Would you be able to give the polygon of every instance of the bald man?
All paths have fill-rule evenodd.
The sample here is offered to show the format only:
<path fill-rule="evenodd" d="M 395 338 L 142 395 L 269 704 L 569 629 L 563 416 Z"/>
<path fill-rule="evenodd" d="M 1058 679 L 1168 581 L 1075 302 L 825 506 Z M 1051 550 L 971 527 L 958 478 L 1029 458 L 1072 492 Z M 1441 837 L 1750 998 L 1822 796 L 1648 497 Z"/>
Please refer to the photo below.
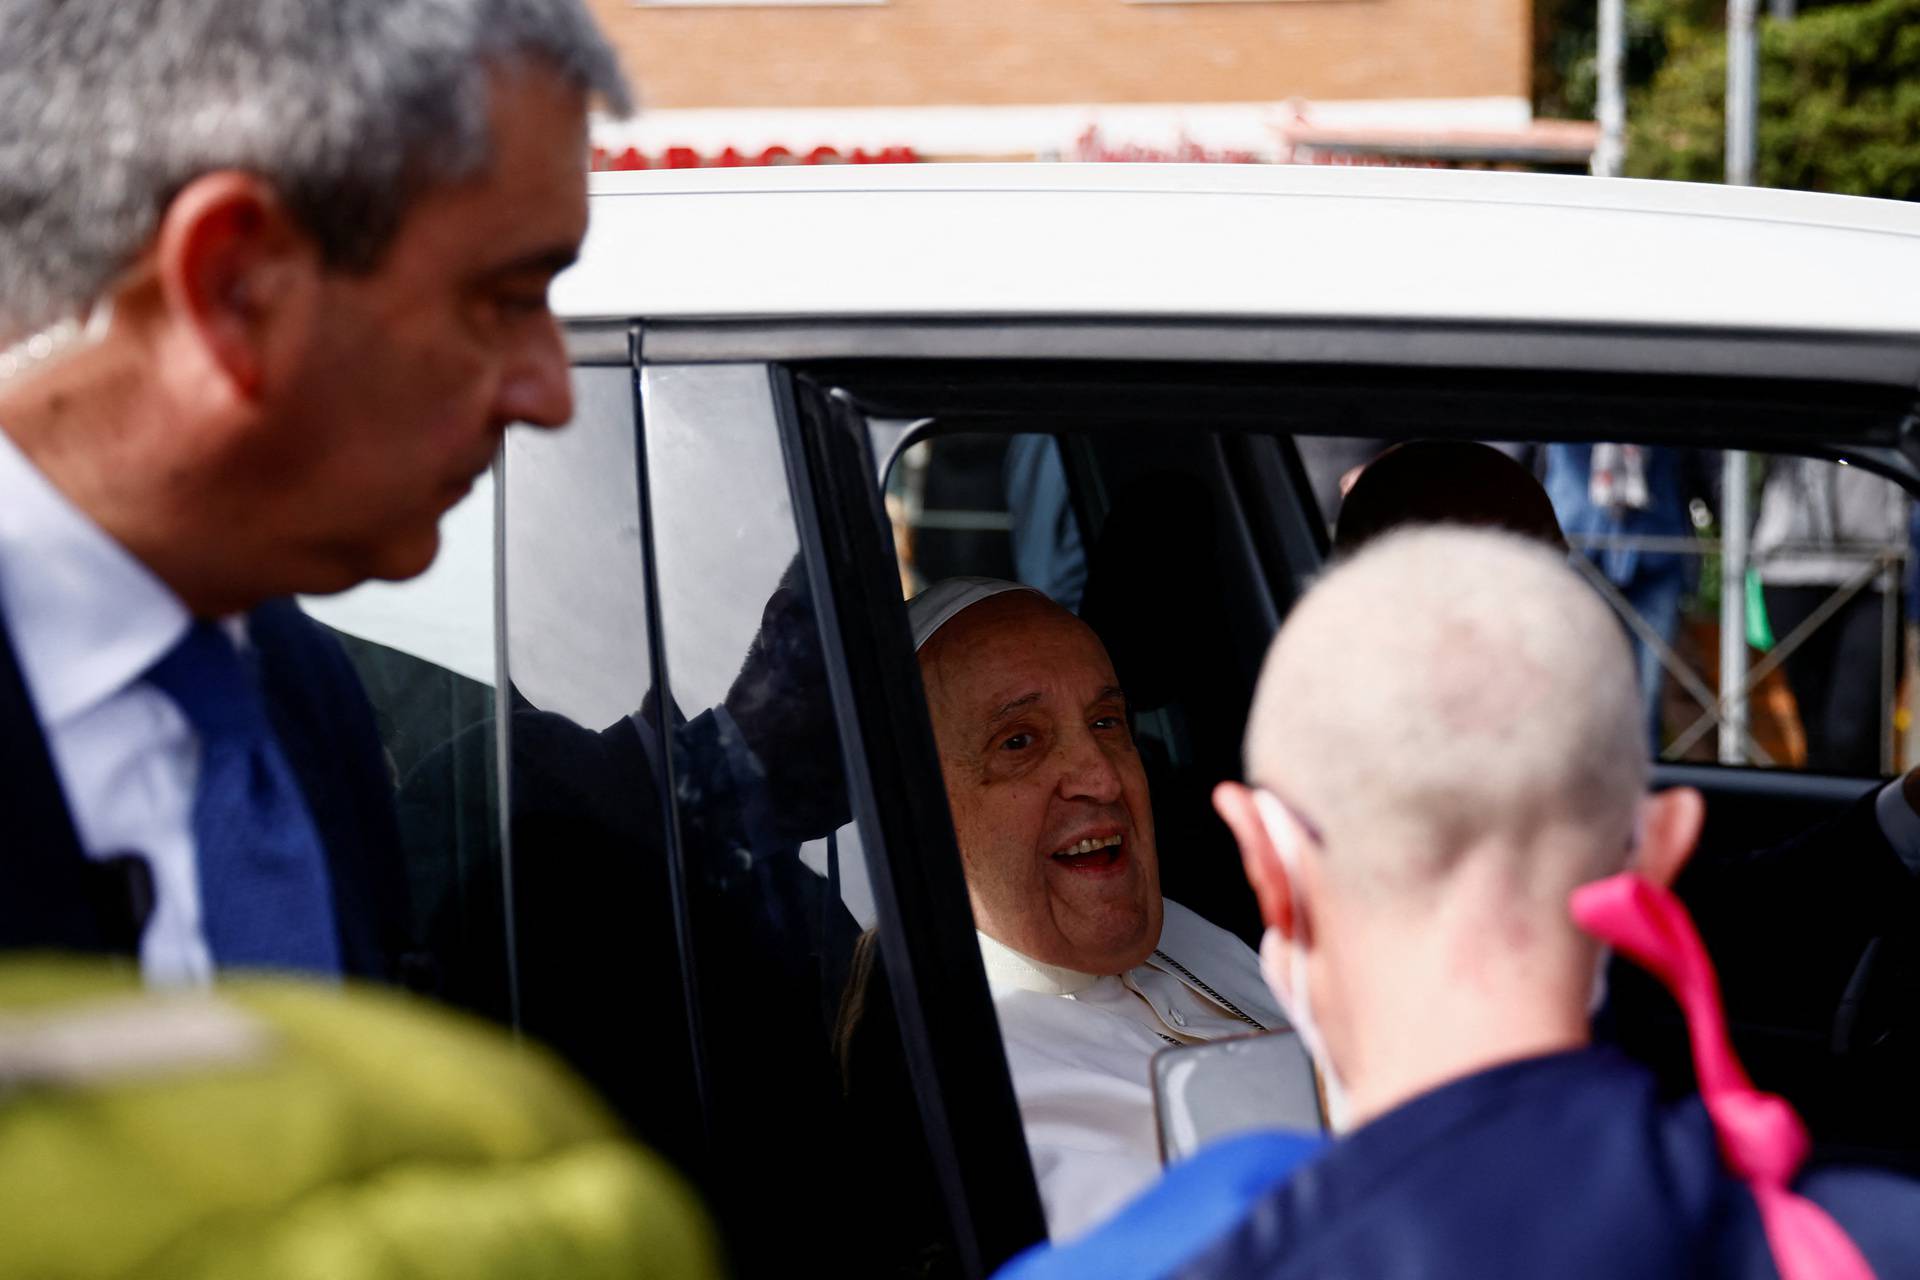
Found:
<path fill-rule="evenodd" d="M 1317 1276 L 1776 1276 L 1756 1193 L 1733 1169 L 1737 1157 L 1793 1174 L 1791 1112 L 1750 1092 L 1728 1106 L 1746 1123 L 1719 1130 L 1700 1100 L 1664 1101 L 1645 1068 L 1589 1040 L 1588 1011 L 1604 952 L 1573 920 L 1626 942 L 1619 921 L 1672 904 L 1663 892 L 1693 848 L 1703 803 L 1690 789 L 1649 795 L 1632 658 L 1605 605 L 1553 553 L 1508 534 L 1435 528 L 1387 535 L 1329 573 L 1292 612 L 1267 659 L 1244 743 L 1249 785 L 1222 784 L 1215 803 L 1235 835 L 1267 925 L 1262 968 L 1318 1060 L 1342 1140 L 1303 1162 L 1299 1146 L 1262 1134 L 1209 1147 L 1081 1245 L 1020 1259 L 1005 1273 L 1020 1280 Z M 1856 1246 L 1883 1275 L 1916 1273 L 1920 1188 L 1885 1173 L 1829 1169 L 1798 1179 L 1798 1231 L 1816 1214 L 1831 1229 L 1813 1267 L 1786 1275 L 1839 1277 Z M 1380 602 L 1424 621 L 1417 629 L 1392 625 Z M 1597 881 L 1622 897 L 1573 896 Z M 1788 1186 L 1765 1191 L 1776 1208 Z"/>
<path fill-rule="evenodd" d="M 1006 581 L 962 577 L 937 584 L 909 602 L 909 613 L 982 952 L 1051 1236 L 1066 1240 L 1104 1217 L 1159 1175 L 1160 1158 L 1148 1064 L 1159 1049 L 1283 1027 L 1285 1022 L 1260 977 L 1256 956 L 1237 938 L 1161 895 L 1153 818 L 1145 774 L 1131 737 L 1126 701 L 1104 647 L 1089 626 L 1035 590 Z"/>

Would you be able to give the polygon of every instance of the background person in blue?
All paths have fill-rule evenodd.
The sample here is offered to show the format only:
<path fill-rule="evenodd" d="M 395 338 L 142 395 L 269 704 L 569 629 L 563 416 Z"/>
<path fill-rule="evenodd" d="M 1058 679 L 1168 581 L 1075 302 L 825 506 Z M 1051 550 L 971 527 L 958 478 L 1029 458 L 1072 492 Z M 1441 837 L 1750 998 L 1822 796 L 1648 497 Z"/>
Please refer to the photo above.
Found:
<path fill-rule="evenodd" d="M 1754 1192 L 1723 1163 L 1713 1122 L 1699 1100 L 1663 1101 L 1650 1074 L 1614 1050 L 1590 1044 L 1588 1017 L 1603 951 L 1575 926 L 1567 905 L 1573 890 L 1630 869 L 1652 885 L 1669 883 L 1693 848 L 1704 812 L 1697 792 L 1649 794 L 1633 666 L 1603 603 L 1551 551 L 1502 533 L 1432 528 L 1388 535 L 1332 570 L 1292 612 L 1265 665 L 1246 735 L 1248 787 L 1224 783 L 1215 798 L 1238 841 L 1266 923 L 1263 970 L 1320 1064 L 1339 1141 L 1316 1153 L 1286 1135 L 1254 1135 L 1209 1147 L 1083 1242 L 1015 1260 L 1004 1280 L 1331 1276 L 1516 1277 L 1775 1276 Z M 1916 1274 L 1920 1257 L 1920 1187 L 1887 1173 L 1832 1169 L 1798 1174 L 1796 1190 L 1818 1203 L 1881 1275 Z M 1418 629 L 1393 625 L 1408 607 L 1428 622 Z"/>
<path fill-rule="evenodd" d="M 1554 444 L 1546 447 L 1546 488 L 1565 535 L 1577 545 L 1581 538 L 1692 538 L 1690 501 L 1697 497 L 1714 506 L 1711 479 L 1698 451 L 1626 444 Z M 1682 600 L 1697 571 L 1687 555 L 1615 543 L 1580 549 L 1670 649 L 1677 635 Z M 1634 639 L 1638 680 L 1646 716 L 1648 738 L 1656 755 L 1661 745 L 1660 696 L 1665 674 L 1656 649 L 1637 635 Z"/>

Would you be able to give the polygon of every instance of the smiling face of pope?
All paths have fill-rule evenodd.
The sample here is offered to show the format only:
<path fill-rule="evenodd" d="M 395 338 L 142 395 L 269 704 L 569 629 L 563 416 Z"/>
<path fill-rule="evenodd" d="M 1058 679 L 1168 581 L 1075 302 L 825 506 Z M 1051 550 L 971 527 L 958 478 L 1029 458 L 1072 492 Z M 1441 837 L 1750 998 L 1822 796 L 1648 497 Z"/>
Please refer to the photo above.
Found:
<path fill-rule="evenodd" d="M 1153 822 L 1145 774 L 1129 730 L 1125 700 L 1104 647 L 1090 628 L 1063 608 L 1032 592 L 1008 592 L 971 606 L 942 627 L 920 650 L 921 669 L 976 924 L 982 932 L 1032 959 L 1086 973 L 1113 974 L 1143 962 L 1159 942 L 1163 914 Z"/>

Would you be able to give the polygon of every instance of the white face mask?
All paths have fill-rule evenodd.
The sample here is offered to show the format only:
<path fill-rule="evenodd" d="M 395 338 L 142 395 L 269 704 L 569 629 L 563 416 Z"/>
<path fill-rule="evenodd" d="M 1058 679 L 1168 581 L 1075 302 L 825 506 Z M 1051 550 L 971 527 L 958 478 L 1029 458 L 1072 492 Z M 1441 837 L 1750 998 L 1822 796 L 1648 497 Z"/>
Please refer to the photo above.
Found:
<path fill-rule="evenodd" d="M 1613 949 L 1609 946 L 1603 945 L 1599 948 L 1587 1010 L 1589 1020 L 1597 1016 L 1605 1004 L 1609 994 L 1608 975 Z M 1633 829 L 1631 837 L 1629 866 L 1634 865 L 1631 855 L 1636 854 L 1644 843 L 1646 834 L 1646 803 L 1644 799 L 1636 809 Z"/>
<path fill-rule="evenodd" d="M 1260 960 L 1264 978 L 1317 1067 L 1325 1094 L 1329 1127 L 1336 1133 L 1345 1132 L 1349 1110 L 1346 1091 L 1327 1049 L 1313 1014 L 1307 974 L 1307 949 L 1296 940 L 1289 940 L 1276 926 L 1268 926 L 1261 941 Z M 1297 917 L 1300 902 L 1299 889 L 1302 880 L 1295 828 L 1278 799 L 1262 789 L 1253 788 L 1254 802 L 1289 880 Z"/>

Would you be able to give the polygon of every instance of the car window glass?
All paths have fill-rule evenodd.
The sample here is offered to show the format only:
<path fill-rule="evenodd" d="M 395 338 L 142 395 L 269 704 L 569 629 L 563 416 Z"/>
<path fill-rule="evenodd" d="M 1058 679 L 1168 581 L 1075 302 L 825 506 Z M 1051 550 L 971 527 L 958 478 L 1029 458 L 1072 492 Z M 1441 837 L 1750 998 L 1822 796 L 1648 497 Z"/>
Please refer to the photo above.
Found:
<path fill-rule="evenodd" d="M 534 707 L 589 726 L 605 727 L 639 707 L 650 684 L 634 420 L 634 388 L 630 369 L 590 366 L 574 372 L 574 425 L 562 432 L 514 432 L 506 448 L 508 534 L 504 546 L 509 607 L 506 612 L 509 669 L 516 691 Z"/>
<path fill-rule="evenodd" d="M 435 994 L 505 1022 L 517 1017 L 590 1069 L 606 1056 L 602 1036 L 554 1025 L 555 974 L 583 978 L 580 955 L 556 968 L 545 950 L 555 924 L 565 925 L 570 889 L 540 856 L 551 844 L 568 846 L 556 869 L 590 885 L 589 866 L 614 824 L 591 805 L 583 758 L 605 765 L 599 742 L 645 696 L 648 666 L 638 515 L 632 375 L 622 368 L 582 368 L 574 371 L 575 420 L 564 433 L 514 432 L 501 461 L 442 522 L 442 550 L 429 572 L 405 584 L 370 584 L 343 595 L 306 602 L 310 612 L 339 631 L 372 697 L 396 787 L 417 932 L 435 962 Z M 532 990 L 510 964 L 502 857 L 495 700 L 496 510 L 506 509 L 502 579 L 515 607 L 506 612 L 516 750 L 512 778 L 527 863 L 517 913 L 521 959 L 534 954 Z M 652 778 L 644 771 L 618 773 L 604 790 L 646 795 Z M 648 855 L 662 868 L 656 805 Z M 590 936 L 593 930 L 566 926 L 563 935 Z M 516 1010 L 516 994 L 530 997 L 532 1008 Z M 661 885 L 649 901 L 667 900 Z"/>
<path fill-rule="evenodd" d="M 873 907 L 861 842 L 853 825 L 818 616 L 818 588 L 803 563 L 768 371 L 760 366 L 650 367 L 644 375 L 646 473 L 668 691 L 662 704 L 695 972 L 716 1207 L 736 1243 L 740 1274 L 785 1272 L 796 1255 L 847 1258 L 847 1271 L 952 1256 L 923 1148 L 917 1106 L 905 1079 L 889 992 L 874 977 Z"/>
<path fill-rule="evenodd" d="M 1758 765 L 1854 776 L 1879 776 L 1920 763 L 1905 699 L 1913 663 L 1912 502 L 1898 484 L 1858 467 L 1788 455 L 1751 454 L 1750 562 L 1739 591 L 1747 642 L 1747 720 L 1729 761 L 1722 751 L 1719 703 L 1721 602 L 1720 453 L 1695 449 L 1524 442 L 1497 445 L 1529 472 L 1543 505 L 1564 526 L 1576 566 L 1613 607 L 1634 650 L 1645 697 L 1650 755 L 1666 761 Z M 1116 457 L 1141 451 L 1152 434 L 1135 430 L 1090 448 L 1098 433 L 1039 434 L 966 432 L 932 434 L 903 450 L 886 480 L 904 591 L 959 573 L 1015 577 L 1077 608 L 1089 548 L 1110 540 L 1098 526 L 1083 544 L 1080 525 L 1100 517 L 1102 477 Z M 1305 477 L 1332 535 L 1345 490 L 1391 441 L 1347 437 L 1297 436 Z M 1136 725 L 1143 749 L 1174 764 L 1208 751 L 1185 707 L 1143 697 Z M 1045 445 L 1034 474 L 1060 466 L 1061 490 L 1017 486 L 1016 460 L 1030 440 Z M 1143 538 L 1133 554 L 1167 557 L 1175 538 Z M 1123 682 L 1149 688 L 1163 676 L 1149 664 Z M 1163 532 L 1180 525 L 1161 511 Z M 1420 502 L 1454 501 L 1428 492 Z"/>
<path fill-rule="evenodd" d="M 1748 564 L 1733 590 L 1744 639 L 1745 725 L 1721 730 L 1721 634 L 1723 611 L 1722 453 L 1701 449 L 1609 443 L 1516 443 L 1497 446 L 1522 462 L 1543 486 L 1580 571 L 1614 608 L 1634 647 L 1647 718 L 1649 752 L 1662 761 L 1757 765 L 1860 777 L 1891 773 L 1920 761 L 1903 698 L 1909 679 L 1913 502 L 1898 484 L 1858 466 L 1783 454 L 1749 453 Z M 1337 531 L 1343 492 L 1357 482 L 1361 466 L 1391 442 L 1374 441 L 1358 463 L 1342 452 L 1327 524 Z M 1331 456 L 1352 442 L 1301 438 L 1302 459 Z"/>
<path fill-rule="evenodd" d="M 1330 527 L 1337 516 L 1345 489 L 1351 485 L 1359 469 L 1393 442 L 1389 440 L 1367 437 L 1301 435 L 1295 442 L 1311 491 L 1312 500 L 1325 523 Z"/>
<path fill-rule="evenodd" d="M 395 791 L 415 944 L 404 980 L 424 991 L 504 1018 L 507 1003 L 499 849 L 498 791 L 491 725 L 495 701 L 494 592 L 495 481 L 490 472 L 441 521 L 441 552 L 427 573 L 403 583 L 371 582 L 339 595 L 302 599 L 302 608 L 336 632 L 367 690 Z"/>
<path fill-rule="evenodd" d="M 1884 417 L 1857 423 L 1858 436 L 1842 436 L 1825 397 L 1787 386 L 1732 391 L 1719 383 L 1433 377 L 1417 374 L 1352 380 L 1324 371 L 979 367 L 952 364 L 889 372 L 826 365 L 815 372 L 834 403 L 870 406 L 868 422 L 904 423 L 905 444 L 885 478 L 903 591 L 958 572 L 1021 576 L 1010 545 L 1017 516 L 1003 466 L 1017 435 L 1052 435 L 1088 570 L 1080 614 L 1103 639 L 1132 701 L 1150 787 L 1166 897 L 1237 930 L 1225 884 L 1239 872 L 1232 845 L 1209 848 L 1204 788 L 1180 795 L 1179 781 L 1239 776 L 1238 744 L 1252 679 L 1222 636 L 1268 628 L 1349 530 L 1366 528 L 1367 495 L 1388 494 L 1390 520 L 1459 519 L 1485 496 L 1414 450 L 1421 442 L 1498 461 L 1515 524 L 1564 544 L 1575 568 L 1620 617 L 1619 631 L 1595 639 L 1631 648 L 1652 632 L 1646 748 L 1665 759 L 1654 778 L 1700 788 L 1707 802 L 1705 828 L 1678 891 L 1702 920 L 1739 921 L 1718 943 L 1737 952 L 1766 932 L 1743 913 L 1757 853 L 1848 810 L 1885 767 L 1903 767 L 1900 569 L 1911 563 L 1911 499 L 1868 465 L 1900 469 Z M 1840 1011 L 1814 990 L 1797 956 L 1728 986 L 1730 1026 L 1757 1074 L 1801 1105 L 1829 1141 L 1888 1143 L 1873 1114 L 1893 1106 L 1896 1052 L 1854 1065 L 1840 1058 L 1886 1040 L 1890 965 L 1845 937 L 1819 962 Z M 1752 568 L 1721 587 L 1724 513 L 1721 455 L 1671 442 L 1730 434 L 1777 405 L 1776 439 L 1856 439 L 1853 466 L 1781 452 L 1751 455 L 1744 520 Z M 1686 1046 L 1664 998 L 1612 973 L 1611 1033 L 1672 1080 L 1686 1075 Z M 1751 685 L 1733 762 L 1828 771 L 1804 778 L 1765 768 L 1717 768 L 1720 605 L 1740 605 L 1735 635 Z M 1820 682 L 1849 674 L 1866 748 L 1849 763 L 1819 753 Z M 1328 505 L 1315 485 L 1316 426 L 1404 428 L 1402 487 L 1381 489 L 1392 468 L 1364 439 L 1333 441 Z M 917 519 L 916 491 L 966 492 L 966 528 L 998 532 L 960 553 Z M 1629 422 L 1666 436 L 1662 445 L 1513 441 L 1506 433 L 1541 420 L 1547 390 L 1557 429 L 1592 436 Z M 1826 917 L 1877 919 L 1837 865 Z M 1243 687 L 1210 698 L 1176 684 L 1170 699 L 1154 684 L 1198 676 Z M 1863 1024 L 1852 1012 L 1855 991 L 1880 991 L 1881 1011 Z M 1176 880 L 1198 865 L 1220 874 L 1221 895 Z M 1119 582 L 1122 607 L 1102 613 L 1102 582 Z M 1134 487 L 1142 486 L 1138 522 L 1118 518 Z M 953 791 L 938 768 L 916 785 Z M 1188 811 L 1190 839 L 1167 835 Z M 1842 638 L 1821 649 L 1822 628 Z"/>
<path fill-rule="evenodd" d="M 504 452 L 502 562 L 507 670 L 511 685 L 506 728 L 515 1005 L 521 1027 L 561 1052 L 606 1096 L 641 1137 L 683 1166 L 698 1160 L 702 1143 L 669 868 L 670 847 L 660 789 L 661 732 L 653 686 L 639 492 L 636 389 L 630 367 L 581 367 L 574 371 L 575 420 L 562 432 L 514 432 Z"/>

